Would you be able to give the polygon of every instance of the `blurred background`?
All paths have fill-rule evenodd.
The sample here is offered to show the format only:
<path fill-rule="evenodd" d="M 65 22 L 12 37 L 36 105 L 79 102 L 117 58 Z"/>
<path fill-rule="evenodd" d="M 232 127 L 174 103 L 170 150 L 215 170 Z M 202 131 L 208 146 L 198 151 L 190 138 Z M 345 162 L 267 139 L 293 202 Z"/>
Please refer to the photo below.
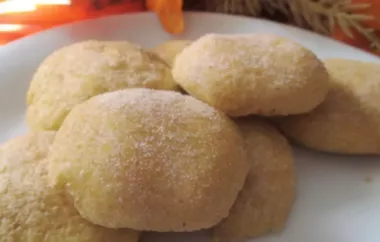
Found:
<path fill-rule="evenodd" d="M 376 54 L 380 54 L 380 43 L 379 39 L 380 25 L 380 0 L 0 0 L 0 46 L 12 41 L 45 29 L 71 22 L 111 15 L 145 11 L 155 11 L 165 30 L 173 34 L 183 32 L 187 24 L 181 22 L 183 11 L 205 11 L 264 18 L 308 29 L 360 48 L 366 51 Z"/>

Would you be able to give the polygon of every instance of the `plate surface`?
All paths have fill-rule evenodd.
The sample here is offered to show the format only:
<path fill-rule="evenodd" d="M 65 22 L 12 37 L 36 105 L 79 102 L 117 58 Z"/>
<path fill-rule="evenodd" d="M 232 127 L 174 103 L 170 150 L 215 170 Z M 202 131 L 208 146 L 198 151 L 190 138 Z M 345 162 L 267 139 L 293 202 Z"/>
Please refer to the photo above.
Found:
<path fill-rule="evenodd" d="M 126 40 L 138 43 L 146 47 L 152 47 L 161 42 L 174 38 L 194 39 L 203 34 L 211 32 L 224 33 L 242 33 L 263 32 L 277 34 L 295 40 L 313 51 L 320 57 L 342 57 L 376 62 L 380 62 L 379 58 L 318 35 L 295 28 L 257 19 L 202 13 L 189 13 L 185 14 L 187 29 L 185 34 L 173 37 L 163 31 L 156 17 L 149 13 L 141 13 L 111 17 L 68 25 L 27 37 L 0 48 L 0 143 L 26 131 L 24 120 L 25 106 L 25 95 L 32 75 L 41 61 L 55 49 L 74 42 L 87 39 L 112 40 Z M 348 157 L 327 155 L 309 151 L 294 147 L 298 174 L 298 196 L 287 227 L 282 233 L 261 238 L 251 241 L 260 242 L 380 242 L 380 157 Z M 203 233 L 179 234 L 151 234 L 144 235 L 143 242 L 197 242 L 210 241 Z"/>

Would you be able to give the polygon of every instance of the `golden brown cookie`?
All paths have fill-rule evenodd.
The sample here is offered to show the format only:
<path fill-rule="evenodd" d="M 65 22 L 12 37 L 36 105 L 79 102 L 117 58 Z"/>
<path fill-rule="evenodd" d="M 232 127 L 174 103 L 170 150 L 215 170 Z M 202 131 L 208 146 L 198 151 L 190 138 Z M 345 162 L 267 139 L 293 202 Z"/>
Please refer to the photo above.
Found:
<path fill-rule="evenodd" d="M 172 72 L 174 78 L 182 88 L 195 97 L 223 111 L 231 116 L 245 116 L 253 114 L 267 116 L 297 114 L 309 112 L 323 101 L 328 91 L 328 75 L 321 61 L 309 50 L 292 41 L 276 36 L 264 34 L 225 35 L 219 34 L 208 34 L 195 41 L 178 55 L 175 61 Z"/>
<path fill-rule="evenodd" d="M 53 184 L 66 186 L 80 214 L 93 223 L 112 228 L 130 228 L 138 230 L 167 231 L 191 231 L 212 227 L 226 217 L 244 183 L 248 168 L 242 137 L 239 129 L 225 114 L 194 98 L 175 92 L 136 88 L 101 94 L 75 107 L 64 122 L 52 146 L 50 174 Z"/>
<path fill-rule="evenodd" d="M 31 133 L 11 140 L 0 146 L 0 240 L 3 242 L 73 242 L 137 242 L 139 237 L 138 233 L 127 229 L 119 230 L 110 229 L 94 225 L 88 222 L 81 217 L 74 207 L 71 200 L 68 199 L 63 189 L 49 188 L 47 180 L 47 164 L 46 157 L 50 146 L 55 136 L 55 132 L 46 132 Z"/>
<path fill-rule="evenodd" d="M 49 56 L 43 61 L 34 75 L 27 94 L 27 122 L 30 129 L 35 130 L 57 130 L 68 113 L 78 104 L 94 96 L 102 93 L 126 88 L 141 87 L 156 89 L 175 90 L 178 88 L 171 75 L 169 66 L 155 54 L 145 51 L 140 47 L 125 41 L 102 41 L 90 40 L 88 41 L 80 42 L 61 48 Z"/>
<path fill-rule="evenodd" d="M 336 59 L 326 59 L 325 64 L 331 76 L 330 85 L 330 90 L 325 101 L 309 114 L 285 117 L 278 120 L 279 125 L 285 134 L 294 140 L 298 143 L 310 148 L 321 151 L 342 154 L 364 155 L 373 154 L 380 154 L 380 84 L 379 80 L 380 72 L 380 65 L 378 64 L 354 60 Z"/>
<path fill-rule="evenodd" d="M 291 148 L 286 139 L 273 127 L 263 121 L 252 119 L 238 120 L 239 126 L 244 134 L 246 147 L 251 167 L 243 188 L 230 212 L 230 216 L 214 228 L 213 233 L 213 242 L 235 242 L 257 237 L 272 232 L 277 232 L 283 229 L 291 210 L 295 196 L 295 176 L 293 158 Z"/>
<path fill-rule="evenodd" d="M 177 55 L 182 52 L 183 49 L 192 43 L 192 41 L 186 40 L 172 40 L 160 44 L 153 49 L 153 51 L 171 66 L 173 66 L 173 64 Z"/>

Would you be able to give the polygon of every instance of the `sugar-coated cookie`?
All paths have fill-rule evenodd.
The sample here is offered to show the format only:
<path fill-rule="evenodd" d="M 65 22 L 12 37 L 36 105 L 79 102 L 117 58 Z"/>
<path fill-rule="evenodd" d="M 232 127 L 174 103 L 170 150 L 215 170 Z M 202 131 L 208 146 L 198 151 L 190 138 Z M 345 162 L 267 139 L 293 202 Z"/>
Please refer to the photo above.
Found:
<path fill-rule="evenodd" d="M 280 134 L 278 130 L 269 124 L 259 120 L 251 119 L 238 120 L 239 126 L 244 134 L 246 147 L 251 168 L 243 188 L 230 212 L 230 216 L 214 228 L 213 233 L 213 242 L 238 242 L 264 235 L 268 233 L 281 231 L 284 227 L 292 208 L 295 197 L 295 175 L 293 158 L 291 148 L 286 139 Z"/>
<path fill-rule="evenodd" d="M 74 108 L 64 122 L 56 137 L 51 149 L 49 176 L 52 184 L 56 186 L 65 185 L 81 215 L 93 223 L 112 228 L 129 228 L 138 230 L 163 231 L 191 231 L 212 227 L 226 217 L 244 183 L 248 168 L 242 135 L 236 124 L 223 113 L 192 97 L 175 92 L 167 91 L 135 88 L 98 95 Z"/>
<path fill-rule="evenodd" d="M 261 115 L 266 116 L 284 115 L 305 113 L 310 111 L 323 101 L 328 90 L 328 74 L 321 61 L 309 50 L 294 42 L 281 37 L 265 34 L 226 35 L 219 34 L 208 34 L 195 41 L 177 56 L 172 71 L 174 79 L 181 85 L 183 89 L 195 97 L 223 111 L 231 116 Z"/>
<path fill-rule="evenodd" d="M 117 230 L 105 228 L 92 224 L 81 217 L 68 197 L 63 189 L 52 188 L 48 186 L 47 173 L 47 162 L 46 158 L 51 144 L 55 136 L 55 132 L 49 131 L 41 131 L 43 132 L 31 133 L 13 139 L 5 143 L 0 146 L 0 240 L 3 242 L 73 242 L 138 242 L 139 233 L 127 229 Z"/>
<path fill-rule="evenodd" d="M 153 52 L 157 54 L 159 56 L 171 66 L 172 66 L 174 62 L 177 55 L 186 47 L 192 43 L 192 41 L 186 40 L 172 40 L 160 44 L 153 49 Z"/>
<path fill-rule="evenodd" d="M 68 113 L 78 104 L 98 94 L 121 89 L 135 87 L 142 87 L 156 89 L 162 89 L 173 90 L 178 88 L 171 75 L 169 66 L 155 54 L 150 52 L 145 51 L 140 47 L 125 41 L 102 41 L 90 40 L 73 44 L 62 48 L 56 51 L 45 59 L 41 64 L 32 79 L 27 95 L 27 122 L 30 129 L 35 130 L 57 130 Z"/>
<path fill-rule="evenodd" d="M 331 153 L 361 155 L 380 154 L 380 84 L 379 80 L 380 74 L 380 65 L 378 64 L 354 60 L 338 59 L 326 59 L 325 64 L 331 76 L 330 85 L 330 90 L 325 101 L 312 112 L 307 114 L 291 116 L 279 119 L 278 122 L 283 132 L 298 143 L 310 148 L 317 150 Z"/>

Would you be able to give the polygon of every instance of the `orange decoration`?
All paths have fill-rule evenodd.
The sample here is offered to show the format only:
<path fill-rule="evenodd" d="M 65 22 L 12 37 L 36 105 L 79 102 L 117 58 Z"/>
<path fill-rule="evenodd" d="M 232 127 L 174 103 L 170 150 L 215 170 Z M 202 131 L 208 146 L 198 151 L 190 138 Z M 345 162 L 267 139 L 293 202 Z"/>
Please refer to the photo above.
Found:
<path fill-rule="evenodd" d="M 378 0 L 352 0 L 350 1 L 354 4 L 368 4 L 371 6 L 367 8 L 355 10 L 355 13 L 358 13 L 373 17 L 373 19 L 365 21 L 363 21 L 363 23 L 365 26 L 374 28 L 380 30 L 380 1 Z"/>
<path fill-rule="evenodd" d="M 371 53 L 380 56 L 380 50 L 377 50 L 371 47 L 371 42 L 367 39 L 361 34 L 357 31 L 353 29 L 351 31 L 353 35 L 353 38 L 347 36 L 341 28 L 336 27 L 331 36 L 333 38 L 339 41 L 341 41 L 347 44 Z"/>
<path fill-rule="evenodd" d="M 368 40 L 356 30 L 355 29 L 351 29 L 352 35 L 353 33 L 353 38 L 349 37 L 340 27 L 336 26 L 331 36 L 335 39 L 346 43 L 347 44 L 360 48 L 368 47 L 370 45 L 370 41 Z"/>
<path fill-rule="evenodd" d="M 59 25 L 85 19 L 95 18 L 108 15 L 120 14 L 130 12 L 145 11 L 144 0 L 75 0 L 67 1 L 67 4 L 62 4 L 63 1 L 49 0 L 39 1 L 35 0 L 31 2 L 30 0 L 23 0 L 29 4 L 25 5 L 20 5 L 20 0 L 17 3 L 12 0 L 0 0 L 0 3 L 9 2 L 7 10 L 0 8 L 0 24 L 20 25 L 24 27 L 13 31 L 3 31 L 0 27 L 0 45 L 26 35 Z M 61 5 L 57 3 L 61 1 Z M 9 8 L 10 5 L 12 9 Z"/>
<path fill-rule="evenodd" d="M 351 37 L 344 32 L 339 25 L 335 25 L 330 37 L 343 42 L 350 45 L 372 53 L 380 56 L 380 50 L 375 49 L 372 45 L 370 40 L 368 39 L 362 34 L 352 27 L 350 30 L 353 36 Z M 363 9 L 355 10 L 354 13 L 358 14 L 362 14 L 368 16 L 372 16 L 371 20 L 365 20 L 361 23 L 363 27 L 368 28 L 373 28 L 375 32 L 380 32 L 380 0 L 350 0 L 354 4 L 366 4 L 366 3 L 370 5 L 370 7 Z"/>
<path fill-rule="evenodd" d="M 184 24 L 182 6 L 183 8 L 183 0 L 147 0 L 146 4 L 148 9 L 156 12 L 160 20 L 166 31 L 170 33 L 175 34 L 182 33 L 184 30 Z"/>
<path fill-rule="evenodd" d="M 44 26 L 49 27 L 74 21 L 84 19 L 86 16 L 83 10 L 69 6 L 55 5 L 45 5 L 39 6 L 34 11 L 19 13 L 14 13 L 0 14 L 0 22 L 4 23 L 21 24 L 33 25 Z"/>

